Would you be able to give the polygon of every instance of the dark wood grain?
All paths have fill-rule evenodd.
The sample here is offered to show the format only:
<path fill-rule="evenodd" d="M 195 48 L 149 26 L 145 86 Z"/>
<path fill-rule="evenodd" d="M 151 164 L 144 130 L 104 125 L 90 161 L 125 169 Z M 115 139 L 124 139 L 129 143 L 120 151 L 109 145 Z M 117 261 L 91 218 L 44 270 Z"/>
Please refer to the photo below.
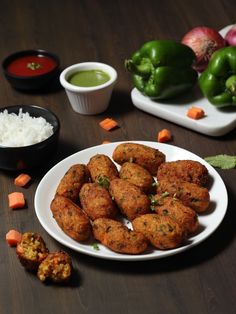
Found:
<path fill-rule="evenodd" d="M 193 249 L 178 255 L 163 259 L 143 262 L 118 262 L 98 259 L 83 255 L 64 247 L 49 236 L 39 223 L 34 211 L 34 195 L 39 182 L 46 172 L 59 161 L 77 151 L 99 144 L 105 139 L 111 141 L 136 140 L 156 141 L 157 131 L 163 128 L 169 128 L 174 136 L 172 144 L 189 150 L 202 157 L 221 153 L 236 154 L 236 130 L 222 137 L 214 138 L 197 133 L 140 111 L 132 105 L 130 94 L 132 86 L 130 77 L 124 68 L 124 60 L 144 42 L 153 39 L 171 39 L 180 40 L 189 29 L 202 24 L 218 29 L 235 22 L 236 0 L 200 0 L 196 1 L 184 0 L 129 0 L 96 0 L 21 0 L 0 0 L 0 59 L 17 50 L 36 48 L 49 50 L 59 55 L 61 62 L 61 69 L 78 62 L 89 61 L 98 61 L 108 63 L 117 69 L 119 78 L 107 111 L 97 116 L 84 116 L 74 113 L 63 90 L 58 83 L 47 93 L 22 93 L 11 88 L 1 72 L 0 83 L 0 107 L 17 104 L 33 104 L 49 108 L 57 114 L 61 122 L 61 128 L 59 148 L 53 160 L 32 172 L 33 182 L 24 192 L 27 199 L 27 208 L 13 211 L 7 207 L 7 194 L 17 189 L 13 183 L 14 173 L 0 171 L 0 312 L 4 314 L 46 313 L 115 314 L 149 314 L 153 313 L 186 314 L 236 313 L 236 260 L 235 255 L 236 241 L 235 237 L 236 205 L 236 170 L 218 171 L 226 184 L 229 196 L 229 205 L 225 219 L 215 233 L 208 239 Z M 11 227 L 24 231 L 35 231 L 40 233 L 47 243 L 51 251 L 62 249 L 68 252 L 72 257 L 74 268 L 73 278 L 68 286 L 43 285 L 36 277 L 23 269 L 16 257 L 15 250 L 6 246 L 5 235 Z M 110 115 L 119 122 L 120 127 L 112 132 L 105 132 L 98 125 L 98 121 Z"/>

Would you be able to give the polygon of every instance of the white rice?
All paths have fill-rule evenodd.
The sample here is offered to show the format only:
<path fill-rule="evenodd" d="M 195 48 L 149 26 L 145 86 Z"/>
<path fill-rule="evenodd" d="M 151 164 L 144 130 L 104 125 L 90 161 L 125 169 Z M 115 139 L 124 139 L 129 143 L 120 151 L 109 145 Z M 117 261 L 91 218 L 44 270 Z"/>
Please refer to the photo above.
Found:
<path fill-rule="evenodd" d="M 42 117 L 34 117 L 30 116 L 28 112 L 23 113 L 21 108 L 18 114 L 10 113 L 6 110 L 0 112 L 0 145 L 7 147 L 19 147 L 26 146 L 34 144 L 41 142 L 49 137 L 53 134 L 53 126 L 49 123 Z"/>

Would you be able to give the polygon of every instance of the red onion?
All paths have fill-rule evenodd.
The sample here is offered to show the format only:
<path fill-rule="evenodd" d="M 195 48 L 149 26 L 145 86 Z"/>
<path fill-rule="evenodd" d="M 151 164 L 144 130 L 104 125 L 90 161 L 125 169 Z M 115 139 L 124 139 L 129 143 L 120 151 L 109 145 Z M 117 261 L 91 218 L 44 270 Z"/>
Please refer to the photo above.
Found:
<path fill-rule="evenodd" d="M 228 45 L 232 46 L 236 46 L 236 24 L 232 26 L 226 34 L 225 39 Z"/>
<path fill-rule="evenodd" d="M 194 65 L 194 67 L 197 71 L 202 72 L 207 66 L 213 52 L 225 46 L 226 43 L 223 37 L 217 31 L 213 29 L 208 27 L 203 26 L 201 27 L 197 27 L 188 32 L 183 38 L 181 42 L 186 45 L 190 47 L 195 53 L 197 59 Z"/>

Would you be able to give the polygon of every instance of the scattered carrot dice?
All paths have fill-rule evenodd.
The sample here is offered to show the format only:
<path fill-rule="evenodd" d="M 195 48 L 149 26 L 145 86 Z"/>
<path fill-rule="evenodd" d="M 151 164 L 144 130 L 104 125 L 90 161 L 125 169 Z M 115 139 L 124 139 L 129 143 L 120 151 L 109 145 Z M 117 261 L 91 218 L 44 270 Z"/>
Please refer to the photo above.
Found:
<path fill-rule="evenodd" d="M 158 132 L 157 139 L 158 142 L 162 142 L 162 143 L 170 141 L 172 139 L 172 135 L 170 131 L 171 130 L 166 129 L 162 129 L 162 130 Z"/>
<path fill-rule="evenodd" d="M 205 114 L 204 110 L 198 107 L 192 107 L 188 109 L 187 114 L 187 115 L 189 118 L 197 120 L 203 118 Z"/>
<path fill-rule="evenodd" d="M 118 125 L 118 124 L 114 119 L 110 118 L 107 118 L 105 119 L 101 121 L 100 121 L 99 125 L 104 129 L 107 131 L 109 131 L 117 127 Z"/>
<path fill-rule="evenodd" d="M 21 174 L 15 178 L 14 183 L 16 185 L 22 187 L 26 186 L 27 184 L 31 179 L 31 177 L 27 174 L 23 173 Z"/>
<path fill-rule="evenodd" d="M 13 209 L 22 208 L 25 206 L 25 201 L 24 194 L 20 192 L 14 192 L 9 194 L 8 195 L 9 207 Z"/>
<path fill-rule="evenodd" d="M 9 246 L 15 246 L 21 241 L 22 235 L 21 233 L 16 230 L 12 229 L 8 231 L 6 235 L 6 240 Z"/>

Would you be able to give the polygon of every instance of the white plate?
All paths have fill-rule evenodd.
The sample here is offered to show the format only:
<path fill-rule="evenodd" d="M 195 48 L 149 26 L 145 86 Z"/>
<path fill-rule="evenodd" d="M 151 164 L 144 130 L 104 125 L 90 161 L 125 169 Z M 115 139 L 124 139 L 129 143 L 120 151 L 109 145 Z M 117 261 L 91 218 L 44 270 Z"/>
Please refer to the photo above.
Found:
<path fill-rule="evenodd" d="M 36 214 L 43 228 L 55 239 L 64 245 L 81 253 L 101 258 L 116 260 L 134 261 L 155 259 L 170 256 L 191 248 L 204 240 L 214 232 L 223 219 L 226 212 L 228 200 L 226 188 L 219 174 L 206 162 L 195 154 L 181 148 L 166 144 L 151 142 L 138 142 L 158 149 L 164 153 L 168 161 L 183 159 L 197 160 L 203 164 L 208 168 L 212 181 L 210 192 L 211 204 L 209 212 L 203 215 L 199 215 L 199 220 L 201 227 L 201 231 L 196 235 L 190 238 L 186 244 L 179 248 L 170 250 L 163 251 L 155 249 L 149 252 L 139 255 L 131 255 L 119 254 L 112 251 L 99 244 L 99 250 L 94 250 L 92 243 L 85 244 L 79 243 L 70 238 L 61 230 L 52 216 L 50 209 L 50 204 L 54 196 L 58 183 L 72 164 L 81 163 L 87 164 L 90 158 L 97 153 L 104 154 L 111 158 L 115 147 L 122 142 L 116 142 L 92 147 L 76 153 L 63 160 L 53 167 L 42 179 L 37 188 L 35 196 L 35 208 Z"/>
<path fill-rule="evenodd" d="M 177 99 L 170 101 L 161 102 L 155 101 L 143 95 L 135 88 L 131 92 L 131 98 L 133 103 L 137 108 L 161 118 L 201 133 L 212 136 L 220 136 L 227 133 L 236 127 L 236 111 L 231 108 L 218 109 L 214 106 L 205 98 L 203 96 L 198 86 L 196 86 L 193 90 Z M 201 107 L 205 112 L 206 116 L 198 120 L 189 119 L 186 114 L 188 109 L 193 106 Z M 220 31 L 220 32 L 223 37 L 232 26 L 231 24 Z"/>

